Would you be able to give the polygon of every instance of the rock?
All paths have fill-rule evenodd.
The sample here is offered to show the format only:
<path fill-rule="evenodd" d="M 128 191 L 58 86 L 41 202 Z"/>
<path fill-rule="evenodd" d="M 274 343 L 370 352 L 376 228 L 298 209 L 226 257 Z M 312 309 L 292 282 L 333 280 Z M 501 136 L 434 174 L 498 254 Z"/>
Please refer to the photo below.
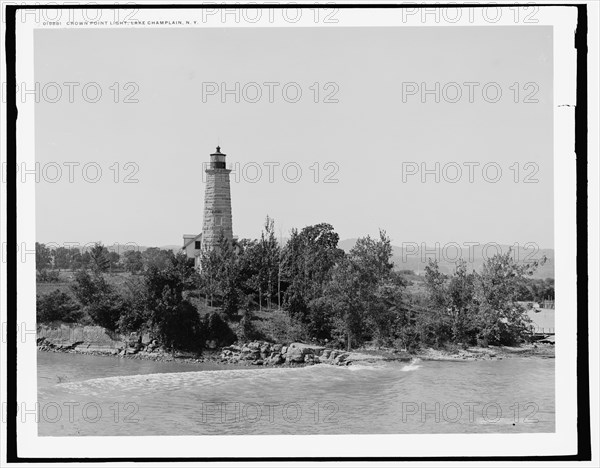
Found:
<path fill-rule="evenodd" d="M 287 361 L 290 362 L 298 363 L 302 363 L 304 362 L 304 358 L 301 354 L 297 354 L 293 355 L 288 354 L 286 358 Z"/>
<path fill-rule="evenodd" d="M 282 351 L 283 345 L 281 344 L 275 344 L 271 346 L 272 351 L 276 353 L 281 353 Z"/>
<path fill-rule="evenodd" d="M 283 355 L 287 354 L 288 347 L 286 346 L 282 346 L 281 353 L 281 354 L 285 354 Z"/>
<path fill-rule="evenodd" d="M 263 365 L 264 363 L 265 362 L 261 359 L 258 359 L 254 361 L 251 363 L 254 365 Z"/>
<path fill-rule="evenodd" d="M 306 355 L 310 355 L 314 356 L 322 353 L 325 348 L 324 347 L 309 345 L 301 343 L 293 343 L 288 347 L 286 355 L 288 360 L 292 362 L 304 362 L 304 358 Z"/>
<path fill-rule="evenodd" d="M 334 360 L 334 364 L 339 365 L 343 364 L 347 357 L 347 355 L 345 354 L 340 354 L 339 356 L 338 354 Z"/>
<path fill-rule="evenodd" d="M 246 360 L 253 360 L 258 359 L 261 357 L 260 353 L 258 349 L 253 349 L 255 350 L 249 350 L 246 352 L 242 352 L 240 358 Z"/>
<path fill-rule="evenodd" d="M 322 355 L 321 353 L 321 358 L 325 360 L 329 359 L 330 356 L 332 352 L 332 350 L 328 349 L 324 349 Z"/>
<path fill-rule="evenodd" d="M 285 358 L 280 354 L 274 354 L 270 359 L 270 364 L 277 365 L 282 364 L 285 362 Z"/>

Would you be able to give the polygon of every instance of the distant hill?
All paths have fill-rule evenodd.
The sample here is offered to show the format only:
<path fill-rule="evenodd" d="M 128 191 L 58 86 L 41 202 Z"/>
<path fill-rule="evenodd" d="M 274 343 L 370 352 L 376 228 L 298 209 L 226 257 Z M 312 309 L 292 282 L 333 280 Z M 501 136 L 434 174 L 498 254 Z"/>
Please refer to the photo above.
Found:
<path fill-rule="evenodd" d="M 467 262 L 469 269 L 480 271 L 485 259 L 497 253 L 496 246 L 500 249 L 502 253 L 506 253 L 511 246 L 490 244 L 469 247 L 463 245 L 459 251 L 457 246 L 449 245 L 445 250 L 442 244 L 437 249 L 432 246 L 424 246 L 420 244 L 411 244 L 404 247 L 393 246 L 393 261 L 397 270 L 411 270 L 418 274 L 423 274 L 429 258 L 438 260 L 440 269 L 444 273 L 452 273 L 456 261 L 462 258 Z M 554 278 L 554 249 L 540 249 L 536 251 L 532 246 L 528 250 L 520 246 L 513 253 L 515 259 L 520 262 L 531 260 L 539 260 L 544 256 L 548 257 L 546 263 L 538 268 L 532 277 L 537 278 Z M 346 239 L 339 242 L 338 246 L 347 252 L 355 245 L 357 239 Z"/>

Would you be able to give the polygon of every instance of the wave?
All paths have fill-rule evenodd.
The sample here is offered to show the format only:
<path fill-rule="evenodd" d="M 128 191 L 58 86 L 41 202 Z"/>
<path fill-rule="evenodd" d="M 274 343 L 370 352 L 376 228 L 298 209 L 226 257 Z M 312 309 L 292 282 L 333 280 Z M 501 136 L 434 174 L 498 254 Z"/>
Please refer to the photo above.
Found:
<path fill-rule="evenodd" d="M 406 372 L 415 371 L 422 367 L 422 366 L 418 364 L 422 361 L 418 358 L 414 358 L 409 364 L 402 367 L 400 371 Z"/>

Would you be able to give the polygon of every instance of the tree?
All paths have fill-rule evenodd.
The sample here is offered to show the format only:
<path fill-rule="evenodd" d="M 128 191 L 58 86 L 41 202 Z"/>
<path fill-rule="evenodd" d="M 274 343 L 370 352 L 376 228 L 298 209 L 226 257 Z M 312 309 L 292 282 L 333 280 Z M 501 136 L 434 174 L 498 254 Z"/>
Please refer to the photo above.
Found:
<path fill-rule="evenodd" d="M 137 274 L 142 271 L 143 267 L 143 260 L 142 253 L 136 250 L 129 250 L 124 253 L 124 266 L 127 271 L 133 274 Z"/>
<path fill-rule="evenodd" d="M 200 350 L 202 346 L 202 332 L 199 316 L 193 305 L 183 297 L 183 292 L 194 288 L 197 282 L 196 271 L 192 262 L 182 253 L 171 255 L 164 269 L 158 268 L 155 264 L 150 266 L 145 273 L 146 307 L 148 311 L 148 325 L 164 345 L 173 349 L 190 350 Z"/>
<path fill-rule="evenodd" d="M 36 268 L 39 273 L 47 269 L 52 267 L 53 255 L 52 251 L 48 248 L 45 244 L 36 242 L 35 246 L 36 248 Z"/>
<path fill-rule="evenodd" d="M 177 349 L 187 351 L 201 351 L 203 342 L 201 322 L 198 313 L 191 303 L 183 299 L 177 294 L 176 290 L 166 286 L 163 291 L 162 297 L 154 303 L 153 316 L 154 331 L 163 345 L 173 350 Z"/>
<path fill-rule="evenodd" d="M 471 343 L 475 337 L 475 331 L 474 324 L 477 307 L 474 303 L 474 274 L 467 274 L 467 265 L 465 261 L 458 261 L 453 275 L 449 276 L 441 273 L 437 261 L 429 260 L 429 264 L 425 269 L 425 282 L 428 293 L 428 310 L 422 313 L 420 323 L 423 342 L 438 346 L 450 340 L 456 343 Z"/>
<path fill-rule="evenodd" d="M 467 273 L 467 263 L 463 260 L 458 262 L 454 274 L 450 279 L 447 290 L 449 298 L 449 311 L 451 318 L 451 323 L 452 337 L 455 342 L 465 344 L 474 340 L 475 336 L 475 331 L 474 324 L 478 305 L 474 303 L 474 274 Z"/>
<path fill-rule="evenodd" d="M 63 247 L 57 247 L 54 251 L 54 267 L 60 269 L 66 269 L 70 267 L 71 253 L 69 248 Z"/>
<path fill-rule="evenodd" d="M 299 231 L 292 229 L 291 236 L 282 252 L 281 259 L 281 272 L 282 280 L 285 284 L 284 306 L 294 317 L 305 320 L 309 310 L 308 303 L 322 296 L 325 286 L 331 278 L 333 268 L 344 256 L 344 252 L 337 247 L 339 237 L 331 225 L 324 223 L 308 226 Z"/>
<path fill-rule="evenodd" d="M 107 248 L 100 243 L 96 243 L 89 251 L 90 259 L 90 264 L 91 268 L 94 272 L 101 273 L 108 271 L 110 267 L 111 262 Z"/>
<path fill-rule="evenodd" d="M 119 268 L 120 260 L 120 256 L 118 252 L 112 251 L 108 253 L 109 268 L 111 272 Z"/>
<path fill-rule="evenodd" d="M 333 332 L 345 337 L 348 351 L 354 344 L 358 344 L 367 336 L 377 336 L 384 341 L 389 337 L 390 326 L 394 321 L 402 302 L 402 291 L 404 283 L 399 276 L 393 273 L 392 251 L 391 242 L 384 231 L 380 231 L 379 240 L 372 240 L 369 236 L 359 239 L 347 256 L 342 258 L 334 268 L 332 276 L 320 298 L 315 300 L 313 304 L 330 310 L 333 320 Z"/>
<path fill-rule="evenodd" d="M 117 330 L 121 311 L 128 306 L 121 296 L 116 292 L 112 286 L 108 284 L 100 272 L 96 271 L 91 274 L 84 270 L 80 270 L 75 275 L 75 282 L 72 286 L 73 293 L 93 322 L 112 331 Z"/>
<path fill-rule="evenodd" d="M 47 294 L 37 296 L 36 313 L 38 323 L 48 323 L 53 321 L 76 322 L 82 318 L 82 313 L 79 306 L 69 294 L 68 294 L 57 289 Z"/>
<path fill-rule="evenodd" d="M 474 300 L 478 307 L 476 318 L 478 327 L 477 338 L 481 344 L 515 344 L 522 340 L 525 334 L 531 331 L 531 321 L 525 313 L 525 308 L 518 303 L 519 286 L 526 277 L 530 277 L 541 263 L 542 264 L 546 261 L 545 257 L 540 261 L 522 264 L 518 264 L 512 256 L 510 250 L 505 254 L 498 254 L 486 260 L 481 273 L 475 275 L 475 283 Z"/>
<path fill-rule="evenodd" d="M 145 270 L 154 267 L 154 268 L 161 269 L 167 268 L 169 263 L 174 255 L 173 251 L 153 247 L 145 250 L 142 254 L 143 261 Z"/>

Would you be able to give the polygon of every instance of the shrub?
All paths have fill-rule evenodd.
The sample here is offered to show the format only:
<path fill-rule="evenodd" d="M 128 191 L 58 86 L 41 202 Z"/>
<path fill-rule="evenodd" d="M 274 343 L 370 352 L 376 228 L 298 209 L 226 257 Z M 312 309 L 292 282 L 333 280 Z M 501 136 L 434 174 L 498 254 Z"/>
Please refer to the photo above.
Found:
<path fill-rule="evenodd" d="M 165 347 L 173 350 L 192 351 L 200 351 L 202 348 L 202 324 L 196 309 L 189 301 L 182 299 L 180 294 L 165 285 L 161 299 L 152 301 L 153 309 L 148 312 L 148 323 L 151 324 L 151 328 L 153 333 Z"/>
<path fill-rule="evenodd" d="M 107 283 L 101 273 L 96 273 L 92 275 L 83 270 L 76 273 L 75 278 L 75 283 L 72 287 L 73 292 L 78 300 L 84 307 L 94 324 L 104 327 L 112 331 L 116 331 L 118 324 L 121 311 L 128 306 L 127 302 Z"/>
<path fill-rule="evenodd" d="M 38 323 L 46 323 L 54 321 L 73 322 L 79 321 L 82 317 L 82 312 L 79 306 L 69 294 L 60 291 L 58 289 L 47 294 L 37 296 L 36 313 Z"/>
<path fill-rule="evenodd" d="M 265 340 L 278 343 L 288 343 L 298 341 L 305 341 L 309 338 L 305 327 L 298 319 L 292 318 L 286 311 L 280 311 L 275 310 L 262 313 L 267 316 L 256 321 L 255 327 L 258 333 L 264 336 Z"/>
<path fill-rule="evenodd" d="M 115 332 L 118 327 L 121 311 L 125 309 L 128 306 L 121 296 L 113 292 L 110 292 L 99 297 L 97 301 L 87 306 L 86 305 L 86 310 L 94 323 Z"/>
<path fill-rule="evenodd" d="M 204 317 L 203 324 L 203 338 L 207 341 L 214 341 L 217 346 L 227 346 L 235 342 L 237 338 L 237 336 L 221 316 L 218 312 L 212 312 Z"/>
<path fill-rule="evenodd" d="M 36 278 L 38 282 L 57 282 L 60 280 L 59 275 L 59 271 L 57 270 L 51 270 L 43 269 L 37 272 L 37 278 Z"/>
<path fill-rule="evenodd" d="M 252 312 L 248 311 L 244 313 L 244 314 L 237 327 L 236 332 L 238 342 L 242 342 L 256 340 L 261 340 L 265 338 L 257 329 L 253 321 L 254 316 L 253 316 Z"/>

